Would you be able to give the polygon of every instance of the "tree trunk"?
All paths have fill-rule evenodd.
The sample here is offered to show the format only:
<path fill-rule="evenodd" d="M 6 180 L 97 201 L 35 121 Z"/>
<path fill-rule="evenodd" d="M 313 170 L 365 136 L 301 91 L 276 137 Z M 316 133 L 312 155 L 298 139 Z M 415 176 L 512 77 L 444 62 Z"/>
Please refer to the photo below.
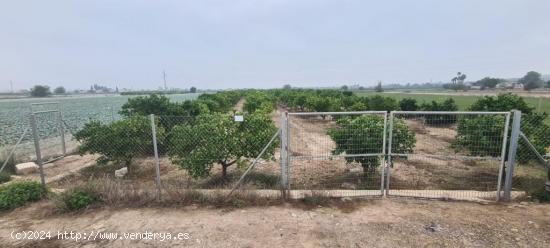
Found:
<path fill-rule="evenodd" d="M 222 165 L 222 178 L 224 178 L 224 180 L 227 176 L 227 168 L 236 162 L 238 160 L 235 160 L 231 162 L 221 161 L 218 162 Z"/>
<path fill-rule="evenodd" d="M 227 167 L 230 165 L 222 164 L 222 178 L 223 178 L 225 179 L 227 175 Z"/>
<path fill-rule="evenodd" d="M 126 168 L 127 166 L 128 175 L 130 175 L 132 170 L 131 169 L 131 161 L 126 161 L 125 164 Z"/>

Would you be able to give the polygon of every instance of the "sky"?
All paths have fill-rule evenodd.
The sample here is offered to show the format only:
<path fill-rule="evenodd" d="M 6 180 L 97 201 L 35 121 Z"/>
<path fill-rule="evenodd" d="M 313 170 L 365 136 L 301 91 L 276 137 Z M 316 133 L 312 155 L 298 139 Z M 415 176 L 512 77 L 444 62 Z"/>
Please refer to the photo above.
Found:
<path fill-rule="evenodd" d="M 16 90 L 27 89 L 36 84 L 64 86 L 68 89 L 87 89 L 94 83 L 114 87 L 133 89 L 154 89 L 163 85 L 162 72 L 166 71 L 168 88 L 188 88 L 192 86 L 203 89 L 246 88 L 274 88 L 287 84 L 304 87 L 323 87 L 356 84 L 373 87 L 379 80 L 385 83 L 401 83 L 448 82 L 459 71 L 467 74 L 467 80 L 477 80 L 486 76 L 506 78 L 523 76 L 527 71 L 534 70 L 546 74 L 550 73 L 550 1 L 546 0 L 435 0 L 431 1 L 301 0 L 233 0 L 229 1 L 139 0 L 36 1 L 19 0 L 15 1 L 1 0 L 0 5 L 0 91 L 10 91 L 10 80 Z"/>

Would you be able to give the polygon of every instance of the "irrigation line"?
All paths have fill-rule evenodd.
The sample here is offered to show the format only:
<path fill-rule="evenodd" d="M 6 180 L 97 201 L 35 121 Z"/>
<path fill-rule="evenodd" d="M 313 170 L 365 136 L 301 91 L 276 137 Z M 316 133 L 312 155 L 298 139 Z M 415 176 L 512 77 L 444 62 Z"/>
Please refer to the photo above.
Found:
<path fill-rule="evenodd" d="M 0 167 L 0 172 L 2 172 L 4 168 L 7 164 L 10 159 L 10 158 L 14 153 L 17 147 L 23 139 L 28 131 L 29 129 L 29 127 L 27 127 L 24 132 L 18 140 L 9 154 L 3 164 L 1 168 Z"/>
<path fill-rule="evenodd" d="M 234 191 L 238 188 L 244 179 L 248 174 L 255 166 L 257 162 L 265 152 L 269 146 L 270 146 L 280 133 L 280 128 L 273 136 L 266 146 L 263 149 L 260 153 L 255 159 L 252 164 L 251 164 L 240 178 L 237 183 L 229 193 L 226 197 L 230 197 Z"/>

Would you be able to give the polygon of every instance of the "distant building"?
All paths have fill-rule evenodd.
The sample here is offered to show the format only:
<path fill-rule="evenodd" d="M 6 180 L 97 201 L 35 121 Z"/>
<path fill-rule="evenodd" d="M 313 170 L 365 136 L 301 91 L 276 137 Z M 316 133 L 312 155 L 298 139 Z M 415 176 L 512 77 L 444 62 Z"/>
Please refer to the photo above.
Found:
<path fill-rule="evenodd" d="M 470 88 L 472 90 L 480 90 L 483 88 L 481 86 L 475 85 L 471 85 Z"/>
<path fill-rule="evenodd" d="M 508 89 L 519 90 L 523 90 L 524 86 L 523 84 L 516 81 L 505 81 L 507 82 L 503 82 L 497 85 L 496 88 L 501 89 Z"/>

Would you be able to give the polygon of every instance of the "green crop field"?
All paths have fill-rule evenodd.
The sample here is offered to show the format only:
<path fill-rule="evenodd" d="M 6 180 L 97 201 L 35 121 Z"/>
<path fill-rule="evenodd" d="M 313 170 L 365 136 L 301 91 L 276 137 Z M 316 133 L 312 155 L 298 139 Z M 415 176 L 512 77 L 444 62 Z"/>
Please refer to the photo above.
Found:
<path fill-rule="evenodd" d="M 96 119 L 104 121 L 110 121 L 119 117 L 118 112 L 127 99 L 135 96 L 122 96 L 118 95 L 98 96 L 89 95 L 85 96 L 54 97 L 40 98 L 0 99 L 0 147 L 6 145 L 13 145 L 22 134 L 26 128 L 30 126 L 29 115 L 32 103 L 59 102 L 59 109 L 63 112 L 63 117 L 69 127 L 76 128 L 80 127 L 91 119 Z M 46 113 L 36 115 L 39 131 L 41 138 L 47 138 L 48 136 L 55 135 L 58 130 L 55 125 L 58 123 L 54 113 Z M 180 102 L 186 100 L 192 100 L 197 98 L 201 94 L 195 93 L 193 94 L 171 94 L 166 96 L 173 101 Z M 33 107 L 34 111 L 52 110 L 56 108 L 55 105 L 42 105 Z"/>
<path fill-rule="evenodd" d="M 433 94 L 411 93 L 398 93 L 384 92 L 380 93 L 369 91 L 356 91 L 355 94 L 362 96 L 370 96 L 378 94 L 385 96 L 394 98 L 398 101 L 404 98 L 411 98 L 416 99 L 419 103 L 433 101 L 440 101 L 444 100 L 448 98 L 453 98 L 458 106 L 460 110 L 464 110 L 468 107 L 474 102 L 478 99 L 484 96 L 470 95 L 472 96 L 456 95 L 439 95 Z M 528 97 L 523 97 L 527 102 L 538 111 L 550 113 L 550 98 Z M 540 110 L 539 107 L 539 100 L 540 102 Z"/>

